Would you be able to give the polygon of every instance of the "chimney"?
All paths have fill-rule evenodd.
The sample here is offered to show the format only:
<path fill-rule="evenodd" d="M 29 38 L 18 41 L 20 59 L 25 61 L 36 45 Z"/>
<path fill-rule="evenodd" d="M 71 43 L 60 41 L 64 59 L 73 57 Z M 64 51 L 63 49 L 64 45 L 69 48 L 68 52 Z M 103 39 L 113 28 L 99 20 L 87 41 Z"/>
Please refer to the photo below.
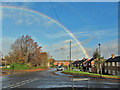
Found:
<path fill-rule="evenodd" d="M 112 58 L 116 57 L 115 56 L 115 54 L 112 54 Z"/>
<path fill-rule="evenodd" d="M 85 60 L 85 57 L 82 59 Z"/>

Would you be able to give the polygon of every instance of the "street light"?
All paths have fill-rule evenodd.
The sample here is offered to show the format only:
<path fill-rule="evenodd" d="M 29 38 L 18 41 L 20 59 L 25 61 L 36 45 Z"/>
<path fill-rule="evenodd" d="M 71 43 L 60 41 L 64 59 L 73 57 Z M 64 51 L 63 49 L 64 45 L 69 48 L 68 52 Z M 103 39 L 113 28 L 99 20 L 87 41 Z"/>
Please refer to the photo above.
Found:
<path fill-rule="evenodd" d="M 98 45 L 99 47 L 99 54 L 100 52 L 100 44 L 101 46 L 100 42 Z"/>
<path fill-rule="evenodd" d="M 98 44 L 99 48 L 99 55 L 100 53 L 99 62 L 101 57 L 100 50 L 100 46 L 101 44 L 100 43 Z M 100 62 L 101 75 L 102 78 L 102 66 Z"/>

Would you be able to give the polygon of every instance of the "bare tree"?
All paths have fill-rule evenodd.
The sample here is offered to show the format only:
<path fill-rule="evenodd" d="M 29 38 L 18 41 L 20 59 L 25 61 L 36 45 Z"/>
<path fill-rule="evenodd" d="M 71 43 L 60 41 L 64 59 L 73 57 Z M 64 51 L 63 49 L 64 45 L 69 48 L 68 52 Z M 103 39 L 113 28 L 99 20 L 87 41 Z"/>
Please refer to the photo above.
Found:
<path fill-rule="evenodd" d="M 35 41 L 30 37 L 32 36 L 25 35 L 27 36 L 23 36 L 19 38 L 12 44 L 11 49 L 11 53 L 10 51 L 9 56 L 6 57 L 9 62 L 14 63 L 14 62 L 27 64 L 30 63 L 30 64 L 39 66 L 43 64 L 44 67 L 44 65 L 46 66 L 47 61 L 48 63 L 47 59 L 48 61 L 48 56 L 46 52 L 45 53 L 41 53 L 41 48 L 43 47 L 39 46 L 38 46 L 37 42 L 33 42 Z"/>

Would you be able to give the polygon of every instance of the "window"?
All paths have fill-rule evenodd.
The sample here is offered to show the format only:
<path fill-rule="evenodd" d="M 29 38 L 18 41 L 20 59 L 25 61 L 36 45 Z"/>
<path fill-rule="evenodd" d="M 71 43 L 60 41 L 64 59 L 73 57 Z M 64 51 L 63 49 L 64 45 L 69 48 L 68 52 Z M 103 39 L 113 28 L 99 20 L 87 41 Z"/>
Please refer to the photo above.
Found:
<path fill-rule="evenodd" d="M 117 75 L 115 73 L 115 70 L 113 70 L 113 75 Z"/>
<path fill-rule="evenodd" d="M 115 66 L 115 62 L 112 62 L 112 66 Z"/>
<path fill-rule="evenodd" d="M 107 71 L 107 69 L 105 69 L 105 74 Z"/>
<path fill-rule="evenodd" d="M 119 66 L 120 68 L 120 62 L 116 62 L 117 66 Z"/>
<path fill-rule="evenodd" d="M 107 66 L 107 63 L 105 63 L 105 66 Z"/>
<path fill-rule="evenodd" d="M 120 76 L 120 71 L 117 71 L 117 75 Z"/>
<path fill-rule="evenodd" d="M 110 62 L 108 62 L 108 66 L 110 66 Z"/>
<path fill-rule="evenodd" d="M 108 72 L 110 74 L 111 74 L 109 69 Z"/>
<path fill-rule="evenodd" d="M 115 66 L 119 66 L 119 62 L 115 63 L 118 65 Z"/>
<path fill-rule="evenodd" d="M 89 72 L 91 72 L 91 68 L 89 68 Z"/>

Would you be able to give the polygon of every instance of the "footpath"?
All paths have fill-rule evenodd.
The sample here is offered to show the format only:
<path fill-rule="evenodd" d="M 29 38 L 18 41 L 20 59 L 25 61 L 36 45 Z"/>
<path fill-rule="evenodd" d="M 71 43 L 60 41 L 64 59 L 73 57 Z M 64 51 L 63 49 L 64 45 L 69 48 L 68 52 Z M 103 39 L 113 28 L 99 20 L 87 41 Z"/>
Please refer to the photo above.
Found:
<path fill-rule="evenodd" d="M 24 70 L 2 70 L 2 75 L 0 76 L 4 76 L 13 74 L 17 74 L 26 72 L 30 72 L 41 71 L 49 70 L 49 68 L 39 68 L 37 69 Z"/>

